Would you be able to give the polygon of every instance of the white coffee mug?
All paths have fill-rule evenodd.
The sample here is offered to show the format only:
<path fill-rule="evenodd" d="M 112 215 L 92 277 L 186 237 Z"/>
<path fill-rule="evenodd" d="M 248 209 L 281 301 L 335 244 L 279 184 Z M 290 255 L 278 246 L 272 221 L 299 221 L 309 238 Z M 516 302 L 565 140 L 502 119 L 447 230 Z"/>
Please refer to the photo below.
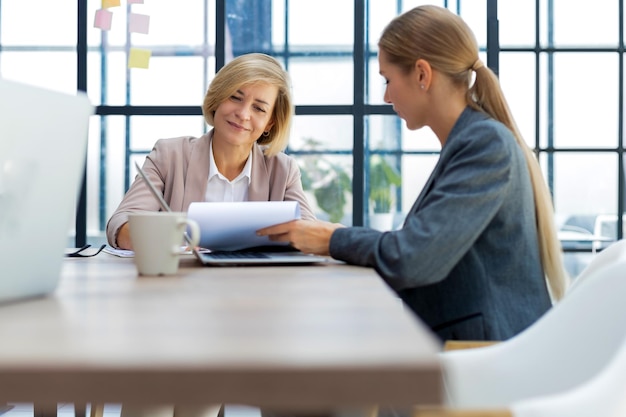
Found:
<path fill-rule="evenodd" d="M 200 238 L 200 230 L 197 222 L 188 218 L 185 212 L 139 212 L 129 214 L 129 231 L 134 253 L 134 261 L 139 275 L 163 275 L 174 274 L 178 271 L 179 261 L 179 255 L 184 252 L 180 247 L 186 245 L 193 247 L 198 245 Z M 184 233 L 189 227 L 191 243 L 184 242 Z"/>

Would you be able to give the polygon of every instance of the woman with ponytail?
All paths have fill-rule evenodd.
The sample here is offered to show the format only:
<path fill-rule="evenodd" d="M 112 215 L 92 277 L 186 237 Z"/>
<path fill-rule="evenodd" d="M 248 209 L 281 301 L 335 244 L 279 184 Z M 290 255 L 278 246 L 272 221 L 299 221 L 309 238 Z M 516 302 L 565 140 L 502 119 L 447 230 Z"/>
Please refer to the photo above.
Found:
<path fill-rule="evenodd" d="M 350 227 L 319 221 L 296 221 L 270 227 L 258 232 L 275 240 L 288 241 L 301 251 L 328 255 L 348 263 L 373 267 L 406 304 L 443 340 L 502 340 L 512 337 L 530 325 L 564 295 L 568 281 L 554 224 L 551 197 L 534 154 L 524 141 L 513 119 L 495 74 L 479 60 L 477 43 L 471 30 L 461 18 L 448 10 L 437 6 L 419 6 L 397 17 L 388 24 L 379 40 L 379 69 L 387 84 L 385 98 L 412 131 L 427 126 L 437 135 L 442 147 L 438 162 L 400 229 L 385 233 L 362 227 Z"/>

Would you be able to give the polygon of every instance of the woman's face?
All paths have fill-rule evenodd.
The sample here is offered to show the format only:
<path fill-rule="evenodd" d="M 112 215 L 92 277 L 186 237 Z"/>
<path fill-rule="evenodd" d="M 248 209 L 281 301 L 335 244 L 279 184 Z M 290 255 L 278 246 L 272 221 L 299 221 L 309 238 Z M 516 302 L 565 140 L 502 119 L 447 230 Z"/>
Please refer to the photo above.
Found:
<path fill-rule="evenodd" d="M 235 146 L 252 145 L 265 131 L 269 131 L 273 124 L 273 112 L 278 92 L 277 87 L 263 83 L 257 83 L 242 86 L 232 95 L 217 107 L 214 117 L 215 139 L 225 141 Z"/>
<path fill-rule="evenodd" d="M 385 102 L 393 105 L 394 110 L 406 123 L 408 129 L 415 130 L 424 126 L 422 119 L 423 115 L 420 109 L 420 102 L 419 97 L 423 95 L 419 90 L 419 84 L 413 72 L 407 74 L 397 66 L 388 62 L 386 53 L 382 50 L 379 51 L 379 66 L 380 74 L 385 78 L 386 86 L 384 97 Z"/>

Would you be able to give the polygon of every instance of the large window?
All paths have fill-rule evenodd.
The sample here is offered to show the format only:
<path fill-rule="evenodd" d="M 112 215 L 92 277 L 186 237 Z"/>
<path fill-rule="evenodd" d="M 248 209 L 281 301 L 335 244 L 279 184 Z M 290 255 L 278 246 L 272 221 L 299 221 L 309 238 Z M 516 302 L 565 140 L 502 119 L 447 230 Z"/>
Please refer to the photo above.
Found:
<path fill-rule="evenodd" d="M 427 1 L 407 0 L 187 0 L 180 2 L 118 0 L 84 0 L 56 2 L 45 0 L 0 0 L 0 73 L 3 77 L 67 92 L 85 89 L 98 110 L 91 122 L 85 186 L 78 204 L 76 227 L 70 231 L 78 245 L 103 241 L 105 223 L 117 206 L 135 175 L 132 162 L 143 159 L 158 138 L 202 134 L 206 131 L 199 105 L 215 72 L 232 57 L 249 52 L 263 52 L 277 57 L 291 74 L 297 113 L 288 152 L 297 158 L 302 168 L 304 184 L 318 216 L 351 225 L 369 225 L 383 229 L 397 227 L 417 196 L 438 158 L 439 144 L 430 130 L 410 131 L 383 101 L 384 83 L 378 72 L 376 40 L 387 22 L 401 12 L 425 3 L 442 5 L 461 15 L 473 28 L 481 49 L 481 58 L 497 72 L 525 140 L 535 148 L 554 198 L 557 217 L 571 272 L 575 275 L 587 262 L 577 251 L 602 249 L 605 241 L 622 237 L 623 189 L 624 63 L 623 0 L 597 0 L 592 9 L 582 0 L 542 0 L 519 2 L 488 0 Z"/>

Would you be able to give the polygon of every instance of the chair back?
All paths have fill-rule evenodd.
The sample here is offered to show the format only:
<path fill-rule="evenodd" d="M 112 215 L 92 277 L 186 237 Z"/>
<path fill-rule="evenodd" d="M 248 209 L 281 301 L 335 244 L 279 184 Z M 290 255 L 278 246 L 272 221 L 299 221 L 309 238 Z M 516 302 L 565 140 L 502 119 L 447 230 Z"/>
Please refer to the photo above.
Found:
<path fill-rule="evenodd" d="M 522 399 L 550 394 L 571 389 L 589 380 L 603 369 L 623 344 L 626 337 L 626 259 L 621 259 L 589 273 L 584 285 L 568 294 L 531 326 L 511 339 L 489 347 L 440 353 L 448 405 L 455 407 L 505 407 Z"/>
<path fill-rule="evenodd" d="M 562 393 L 523 400 L 512 405 L 511 410 L 515 417 L 547 417 L 551 416 L 568 417 L 578 417 L 601 416 L 611 417 L 626 416 L 626 342 L 624 342 L 613 358 L 598 374 L 583 384 Z"/>
<path fill-rule="evenodd" d="M 597 275 L 596 272 L 601 269 L 615 262 L 626 259 L 626 238 L 615 242 L 594 256 L 594 257 L 590 264 L 577 275 L 568 289 L 568 293 L 569 293 L 584 283 L 589 279 Z"/>

